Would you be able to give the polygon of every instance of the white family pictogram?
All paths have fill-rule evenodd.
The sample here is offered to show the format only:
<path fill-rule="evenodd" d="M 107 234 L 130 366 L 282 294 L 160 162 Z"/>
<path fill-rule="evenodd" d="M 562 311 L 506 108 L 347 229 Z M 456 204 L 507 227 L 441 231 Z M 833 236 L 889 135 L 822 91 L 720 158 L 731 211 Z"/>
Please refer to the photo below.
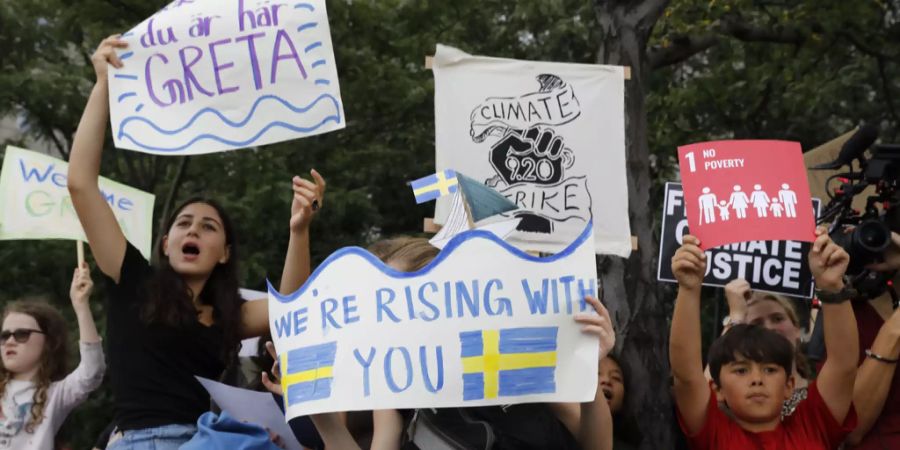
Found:
<path fill-rule="evenodd" d="M 755 184 L 749 198 L 739 185 L 735 185 L 728 201 L 718 199 L 709 187 L 702 188 L 702 194 L 697 198 L 701 210 L 700 223 L 710 224 L 716 222 L 716 209 L 718 209 L 718 218 L 722 221 L 727 221 L 731 218 L 730 209 L 734 209 L 736 218 L 743 219 L 747 217 L 747 209 L 752 206 L 756 211 L 757 218 L 768 218 L 771 211 L 772 217 L 779 218 L 783 217 L 790 218 L 796 218 L 796 210 L 797 196 L 795 192 L 791 190 L 789 184 L 783 183 L 776 196 L 771 196 L 765 192 L 760 184 Z"/>

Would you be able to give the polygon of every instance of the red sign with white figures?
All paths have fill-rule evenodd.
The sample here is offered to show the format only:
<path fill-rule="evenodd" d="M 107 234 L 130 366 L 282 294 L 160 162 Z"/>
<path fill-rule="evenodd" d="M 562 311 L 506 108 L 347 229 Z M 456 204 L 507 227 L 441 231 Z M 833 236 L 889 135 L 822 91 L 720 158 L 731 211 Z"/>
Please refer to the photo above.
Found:
<path fill-rule="evenodd" d="M 727 244 L 755 240 L 780 240 L 813 241 L 815 225 L 814 213 L 800 144 L 796 142 L 763 140 L 736 140 L 698 143 L 679 147 L 678 152 L 680 171 L 682 179 L 686 212 L 691 233 L 699 238 L 704 249 Z"/>

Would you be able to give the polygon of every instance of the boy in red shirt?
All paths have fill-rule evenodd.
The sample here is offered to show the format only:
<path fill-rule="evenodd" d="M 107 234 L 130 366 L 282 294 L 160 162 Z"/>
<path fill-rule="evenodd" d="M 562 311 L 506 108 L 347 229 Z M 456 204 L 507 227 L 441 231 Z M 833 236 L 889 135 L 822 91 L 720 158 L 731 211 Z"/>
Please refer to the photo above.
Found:
<path fill-rule="evenodd" d="M 842 279 L 850 258 L 846 252 L 831 241 L 824 229 L 820 228 L 808 258 L 821 298 L 834 298 L 833 303 L 823 303 L 825 343 L 830 357 L 814 382 L 810 384 L 807 399 L 801 402 L 793 414 L 781 420 L 782 403 L 793 393 L 794 381 L 792 377 L 793 351 L 791 342 L 776 333 L 753 325 L 736 325 L 710 347 L 710 370 L 713 380 L 712 385 L 705 379 L 701 355 L 700 288 L 706 269 L 706 255 L 699 247 L 699 240 L 692 236 L 685 236 L 681 247 L 672 259 L 672 268 L 679 285 L 670 338 L 670 361 L 674 378 L 674 393 L 680 424 L 688 439 L 691 448 L 697 450 L 716 449 L 815 450 L 836 448 L 856 424 L 856 414 L 852 405 L 853 384 L 855 379 L 858 350 L 856 323 Z M 718 406 L 723 401 L 732 414 L 727 415 Z"/>

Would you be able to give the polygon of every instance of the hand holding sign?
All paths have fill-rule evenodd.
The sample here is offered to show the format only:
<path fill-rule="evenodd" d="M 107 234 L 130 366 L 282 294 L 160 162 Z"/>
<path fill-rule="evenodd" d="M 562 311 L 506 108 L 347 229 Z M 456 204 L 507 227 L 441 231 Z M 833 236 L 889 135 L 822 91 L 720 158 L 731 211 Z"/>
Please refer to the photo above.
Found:
<path fill-rule="evenodd" d="M 605 307 L 596 297 L 588 295 L 584 298 L 593 308 L 596 314 L 588 313 L 580 313 L 575 316 L 575 321 L 582 325 L 582 332 L 596 336 L 599 340 L 600 351 L 598 360 L 602 360 L 611 352 L 615 345 L 616 340 L 616 336 L 608 310 Z"/>
<path fill-rule="evenodd" d="M 124 66 L 115 49 L 124 49 L 128 47 L 128 43 L 120 39 L 120 35 L 116 34 L 104 39 L 91 57 L 91 61 L 93 65 L 98 82 L 106 82 L 108 75 L 108 66 L 111 65 L 116 68 L 121 70 Z"/>
<path fill-rule="evenodd" d="M 706 255 L 700 248 L 700 240 L 690 234 L 683 237 L 683 245 L 676 251 L 675 255 L 672 259 L 672 270 L 674 275 L 678 282 L 680 288 L 692 290 L 699 290 L 701 286 L 706 270 Z"/>
<path fill-rule="evenodd" d="M 820 227 L 816 229 L 817 237 L 813 244 L 813 247 L 809 255 L 810 267 L 818 287 L 830 291 L 839 291 L 844 288 L 843 278 L 849 263 L 849 255 L 844 249 L 833 242 L 824 227 Z"/>

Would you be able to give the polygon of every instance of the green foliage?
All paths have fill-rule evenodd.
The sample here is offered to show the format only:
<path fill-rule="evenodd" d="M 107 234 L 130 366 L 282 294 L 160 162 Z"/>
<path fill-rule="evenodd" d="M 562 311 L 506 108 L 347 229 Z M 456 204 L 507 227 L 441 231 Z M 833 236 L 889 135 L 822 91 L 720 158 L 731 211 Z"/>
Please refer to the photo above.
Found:
<path fill-rule="evenodd" d="M 265 277 L 278 278 L 287 242 L 291 176 L 317 168 L 329 182 L 324 208 L 313 226 L 312 254 L 317 262 L 342 245 L 366 245 L 382 236 L 420 232 L 423 218 L 432 214 L 431 205 L 414 206 L 406 182 L 434 170 L 434 115 L 432 74 L 423 67 L 424 56 L 432 54 L 436 43 L 445 43 L 473 53 L 515 58 L 590 63 L 598 61 L 599 29 L 593 2 L 581 0 L 457 0 L 338 0 L 327 3 L 347 122 L 343 131 L 250 150 L 192 157 L 177 188 L 178 200 L 197 194 L 218 198 L 235 218 L 240 230 L 243 280 L 248 288 L 263 289 Z M 808 149 L 837 136 L 863 119 L 880 125 L 886 141 L 898 141 L 900 130 L 897 109 L 900 6 L 896 0 L 874 2 L 810 1 L 784 2 L 681 0 L 670 3 L 649 40 L 652 52 L 667 51 L 684 43 L 687 37 L 712 36 L 714 45 L 652 72 L 646 81 L 653 188 L 651 210 L 660 210 L 662 182 L 676 178 L 673 156 L 676 145 L 721 138 L 767 138 L 799 140 Z M 93 79 L 89 56 L 103 37 L 132 27 L 166 3 L 158 0 L 0 0 L 0 116 L 20 116 L 29 137 L 43 139 L 65 158 Z M 73 320 L 67 297 L 74 255 L 73 243 L 20 241 L 0 244 L 0 301 L 36 294 L 46 296 Z M 102 171 L 103 175 L 157 194 L 157 223 L 181 160 L 114 150 L 108 142 Z M 96 393 L 69 418 L 63 434 L 74 448 L 88 448 L 112 415 L 109 391 Z M 798 38 L 790 43 L 772 43 L 736 34 L 734 24 Z M 95 316 L 104 330 L 103 284 L 96 272 Z M 707 310 L 705 326 L 707 337 L 715 320 Z"/>

